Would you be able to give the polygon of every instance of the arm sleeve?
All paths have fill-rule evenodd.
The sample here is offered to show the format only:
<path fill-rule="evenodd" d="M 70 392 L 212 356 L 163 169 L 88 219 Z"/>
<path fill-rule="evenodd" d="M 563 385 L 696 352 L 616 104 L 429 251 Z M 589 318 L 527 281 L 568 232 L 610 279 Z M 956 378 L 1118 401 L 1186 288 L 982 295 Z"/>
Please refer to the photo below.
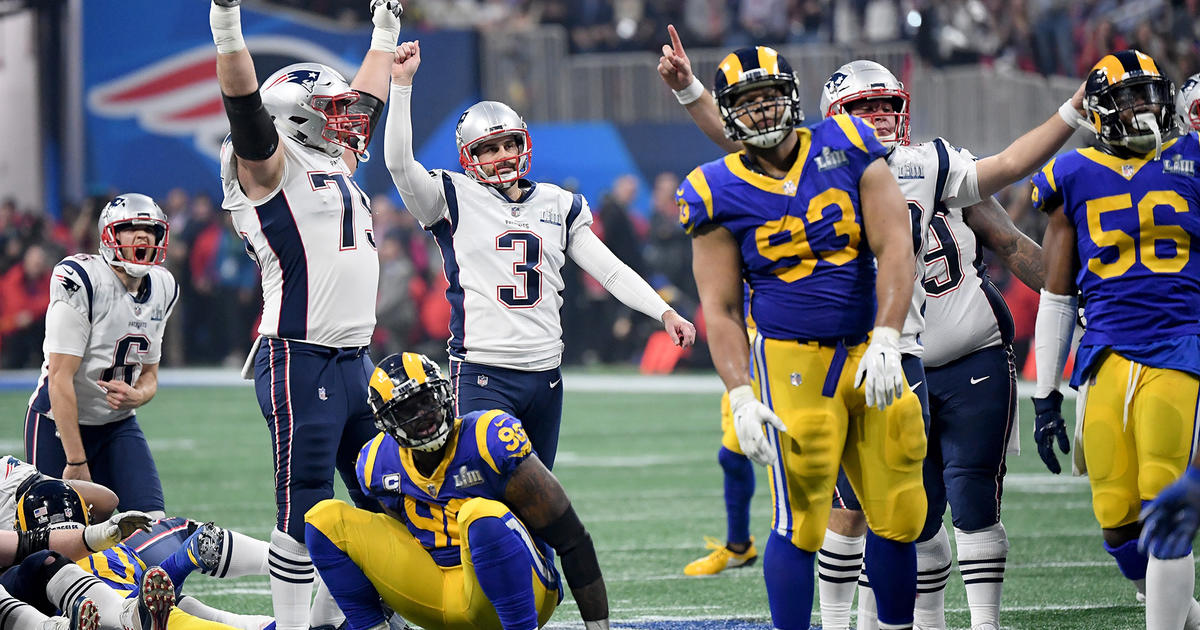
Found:
<path fill-rule="evenodd" d="M 400 86 L 392 84 L 390 96 L 391 102 L 387 117 L 384 142 L 385 161 L 394 183 L 407 209 L 424 226 L 432 225 L 447 215 L 446 203 L 440 179 L 432 176 L 414 157 L 411 123 L 411 86 Z"/>
<path fill-rule="evenodd" d="M 589 230 L 581 230 L 572 238 L 568 251 L 569 256 L 585 271 L 602 284 L 607 291 L 627 306 L 657 320 L 661 320 L 662 315 L 671 308 L 645 280 L 619 259 Z"/>
<path fill-rule="evenodd" d="M 975 157 L 968 151 L 951 145 L 941 138 L 936 138 L 933 143 L 937 152 L 939 164 L 939 181 L 944 181 L 938 198 L 950 207 L 964 207 L 980 202 L 977 171 Z M 945 176 L 941 176 L 944 168 Z"/>
<path fill-rule="evenodd" d="M 1077 312 L 1077 302 L 1075 296 L 1065 296 L 1051 293 L 1043 289 L 1040 295 L 1039 306 L 1035 323 L 1035 354 L 1037 378 L 1035 396 L 1041 398 L 1059 389 L 1065 364 L 1070 350 Z"/>
<path fill-rule="evenodd" d="M 52 300 L 46 318 L 46 328 L 44 348 L 47 353 L 55 353 L 83 357 L 86 350 L 90 334 L 90 326 L 86 317 L 66 301 L 60 300 Z"/>

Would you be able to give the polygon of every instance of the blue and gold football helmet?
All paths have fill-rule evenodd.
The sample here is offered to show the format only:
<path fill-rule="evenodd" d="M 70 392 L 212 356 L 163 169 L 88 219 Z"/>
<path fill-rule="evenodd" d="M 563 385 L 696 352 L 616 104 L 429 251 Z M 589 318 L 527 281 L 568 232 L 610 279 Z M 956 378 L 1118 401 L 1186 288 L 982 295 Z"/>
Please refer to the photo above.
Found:
<path fill-rule="evenodd" d="M 798 81 L 788 61 L 774 49 L 766 46 L 740 48 L 727 55 L 718 66 L 714 83 L 714 93 L 724 124 L 726 137 L 759 148 L 769 148 L 777 145 L 803 121 Z M 778 93 L 772 98 L 768 93 L 739 103 L 741 95 L 771 87 Z"/>
<path fill-rule="evenodd" d="M 1161 149 L 1163 136 L 1174 128 L 1175 88 L 1171 80 L 1162 74 L 1151 57 L 1139 51 L 1130 49 L 1106 55 L 1092 69 L 1087 77 L 1083 104 L 1087 121 L 1103 145 L 1120 153 L 1144 154 Z"/>
<path fill-rule="evenodd" d="M 73 487 L 59 479 L 43 478 L 31 484 L 18 494 L 14 527 L 19 531 L 27 531 L 48 526 L 58 526 L 68 523 L 75 523 L 82 527 L 90 524 L 90 517 L 81 494 Z"/>
<path fill-rule="evenodd" d="M 436 451 L 446 443 L 453 423 L 454 400 L 450 382 L 432 360 L 421 353 L 406 353 L 387 356 L 378 363 L 369 381 L 368 401 L 374 414 L 376 426 L 396 440 L 401 447 L 422 451 Z"/>

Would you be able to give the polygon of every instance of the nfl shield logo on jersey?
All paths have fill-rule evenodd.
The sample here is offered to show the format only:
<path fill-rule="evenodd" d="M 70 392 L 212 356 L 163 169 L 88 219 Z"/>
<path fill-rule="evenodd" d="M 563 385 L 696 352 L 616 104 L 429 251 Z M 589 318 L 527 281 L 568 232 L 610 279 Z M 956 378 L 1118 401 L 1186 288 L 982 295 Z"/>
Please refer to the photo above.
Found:
<path fill-rule="evenodd" d="M 477 375 L 477 385 L 481 387 L 486 387 L 488 384 L 488 377 L 485 375 Z"/>
<path fill-rule="evenodd" d="M 1121 169 L 1121 173 L 1127 180 L 1132 178 L 1136 171 L 1134 166 L 1129 164 L 1122 164 Z"/>
<path fill-rule="evenodd" d="M 323 401 L 328 399 L 326 390 L 323 386 L 318 388 L 318 398 Z"/>

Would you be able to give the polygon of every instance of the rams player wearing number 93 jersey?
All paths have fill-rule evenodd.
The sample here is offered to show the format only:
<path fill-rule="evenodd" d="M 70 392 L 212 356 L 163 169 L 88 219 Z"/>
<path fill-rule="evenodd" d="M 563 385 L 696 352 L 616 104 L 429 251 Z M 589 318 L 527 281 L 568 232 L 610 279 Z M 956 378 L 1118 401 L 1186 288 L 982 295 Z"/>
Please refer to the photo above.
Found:
<path fill-rule="evenodd" d="M 891 560 L 877 587 L 881 628 L 911 627 L 916 586 L 915 554 L 912 543 L 921 530 L 927 506 L 920 473 L 926 445 L 920 403 L 904 382 L 900 364 L 899 335 L 911 295 L 915 270 L 910 221 L 904 199 L 883 158 L 887 152 L 867 123 L 847 115 L 837 115 L 808 128 L 796 128 L 801 121 L 797 80 L 786 60 L 769 47 L 740 48 L 722 61 L 716 75 L 716 99 L 729 137 L 742 142 L 745 150 L 693 169 L 677 193 L 681 223 L 693 237 L 693 267 L 706 315 L 715 367 L 726 384 L 740 446 L 753 461 L 768 465 L 775 513 L 764 556 L 764 572 L 774 628 L 809 628 L 813 586 L 813 560 L 825 534 L 839 463 L 860 497 L 872 532 L 867 553 Z M 743 280 L 751 287 L 750 311 L 759 332 L 749 348 L 743 320 Z M 749 386 L 751 353 L 759 394 Z"/>
<path fill-rule="evenodd" d="M 380 433 L 362 448 L 356 467 L 363 492 L 382 506 L 383 514 L 362 510 L 335 500 L 324 500 L 307 513 L 306 542 L 318 571 L 345 615 L 351 630 L 387 628 L 380 599 L 403 617 L 424 627 L 457 630 L 531 629 L 545 625 L 562 597 L 562 588 L 550 548 L 561 556 L 563 573 L 588 630 L 608 630 L 607 595 L 592 542 L 561 486 L 538 458 L 520 421 L 501 410 L 478 411 L 455 417 L 452 385 L 433 361 L 417 353 L 388 356 L 378 364 L 370 380 L 370 401 Z"/>
<path fill-rule="evenodd" d="M 1070 384 L 1081 389 L 1076 434 L 1075 469 L 1089 475 L 1095 516 L 1103 530 L 1105 545 L 1123 574 L 1145 592 L 1147 628 L 1180 628 L 1200 621 L 1200 611 L 1192 597 L 1194 569 L 1190 547 L 1184 559 L 1149 558 L 1137 548 L 1140 506 L 1181 475 L 1195 451 L 1197 409 L 1200 404 L 1200 271 L 1200 184 L 1196 169 L 1200 154 L 1196 132 L 1174 137 L 1174 87 L 1149 56 L 1131 49 L 1104 56 L 1093 68 L 1087 80 L 1084 107 L 1100 146 L 1077 150 L 1049 162 L 1033 179 L 1033 205 L 1050 216 L 1044 243 L 1047 276 L 1036 323 L 1038 380 L 1036 436 L 1040 453 L 1052 469 L 1057 467 L 1052 443 L 1056 439 L 1064 452 L 1069 445 L 1059 410 L 1058 379 L 1076 318 L 1075 293 L 1080 290 L 1086 322 Z"/>

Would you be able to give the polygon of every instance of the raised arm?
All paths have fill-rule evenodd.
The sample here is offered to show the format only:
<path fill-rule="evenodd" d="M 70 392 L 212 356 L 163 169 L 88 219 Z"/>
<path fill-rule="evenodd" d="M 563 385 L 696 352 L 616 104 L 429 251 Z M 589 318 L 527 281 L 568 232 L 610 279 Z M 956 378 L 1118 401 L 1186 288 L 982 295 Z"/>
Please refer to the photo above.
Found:
<path fill-rule="evenodd" d="M 1081 84 L 1071 99 L 1063 103 L 1058 112 L 1037 127 L 1018 138 L 1000 153 L 977 161 L 978 186 L 980 198 L 985 198 L 1024 177 L 1050 159 L 1070 137 L 1083 119 L 1082 102 L 1085 84 Z"/>
<path fill-rule="evenodd" d="M 210 25 L 217 50 L 217 74 L 225 109 L 230 125 L 230 133 L 237 164 L 237 178 L 244 192 L 252 199 L 262 198 L 275 189 L 283 178 L 284 156 L 278 151 L 279 135 L 262 101 L 253 62 L 242 35 L 240 17 L 240 0 L 213 0 L 210 10 Z"/>
<path fill-rule="evenodd" d="M 979 203 L 963 209 L 963 216 L 966 223 L 976 235 L 982 244 L 1000 256 L 1009 270 L 1024 284 L 1035 291 L 1040 291 L 1043 287 L 1045 273 L 1042 248 L 1015 226 L 1007 212 L 999 202 L 989 196 Z"/>
<path fill-rule="evenodd" d="M 372 0 L 370 6 L 374 26 L 370 48 L 350 85 L 360 96 L 359 101 L 350 107 L 351 113 L 362 113 L 368 116 L 369 122 L 367 130 L 369 142 L 383 113 L 384 107 L 389 95 L 389 74 L 401 27 L 400 19 L 403 9 L 399 0 Z M 350 171 L 354 172 L 360 160 L 354 152 L 344 152 L 342 156 Z M 365 155 L 361 161 L 367 161 Z"/>
<path fill-rule="evenodd" d="M 444 194 L 441 184 L 414 158 L 411 122 L 411 106 L 412 80 L 421 62 L 419 41 L 403 42 L 397 49 L 391 68 L 391 88 L 392 101 L 387 116 L 384 151 L 385 161 L 397 189 L 408 211 L 423 225 L 431 225 L 441 218 L 444 202 Z"/>
<path fill-rule="evenodd" d="M 689 59 L 674 26 L 668 24 L 668 31 L 672 41 L 671 45 L 663 45 L 662 52 L 657 69 L 661 78 L 673 91 L 677 99 L 686 109 L 696 125 L 704 132 L 707 137 L 724 150 L 731 153 L 741 151 L 742 145 L 725 136 L 724 124 L 714 98 L 704 87 L 701 81 L 693 75 Z"/>
<path fill-rule="evenodd" d="M 571 591 L 587 630 L 608 630 L 609 609 L 605 584 L 590 535 L 576 514 L 562 486 L 536 455 L 531 455 L 517 467 L 505 489 L 505 502 L 534 535 L 548 543 L 560 556 L 563 574 Z"/>

